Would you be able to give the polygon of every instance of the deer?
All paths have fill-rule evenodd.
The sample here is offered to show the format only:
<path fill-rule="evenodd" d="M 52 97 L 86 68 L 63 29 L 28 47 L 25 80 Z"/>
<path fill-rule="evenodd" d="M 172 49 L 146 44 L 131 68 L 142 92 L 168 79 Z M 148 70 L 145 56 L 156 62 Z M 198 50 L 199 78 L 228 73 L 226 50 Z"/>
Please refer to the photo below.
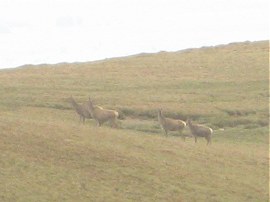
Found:
<path fill-rule="evenodd" d="M 87 105 L 87 103 L 81 104 L 76 103 L 75 98 L 74 100 L 73 96 L 70 96 L 67 100 L 73 107 L 79 116 L 80 118 L 80 123 L 82 120 L 83 124 L 85 123 L 85 119 L 91 119 L 92 117 L 88 110 Z"/>
<path fill-rule="evenodd" d="M 110 121 L 111 127 L 117 128 L 118 127 L 116 122 L 118 117 L 119 117 L 119 113 L 118 112 L 114 110 L 104 109 L 102 107 L 94 105 L 93 102 L 89 96 L 89 99 L 87 103 L 87 108 L 89 112 L 93 118 L 94 119 L 95 119 L 99 127 L 101 127 L 102 124 L 108 121 L 109 123 Z"/>
<path fill-rule="evenodd" d="M 167 118 L 163 115 L 162 110 L 163 109 L 159 109 L 158 112 L 158 121 L 161 127 L 164 131 L 166 138 L 168 135 L 168 131 L 179 131 L 180 135 L 181 135 L 183 140 L 185 141 L 185 136 L 182 135 L 182 132 L 185 127 L 186 127 L 186 123 L 184 121 L 180 120 L 173 119 L 171 118 Z"/>
<path fill-rule="evenodd" d="M 187 124 L 191 132 L 195 139 L 195 143 L 197 143 L 197 138 L 199 137 L 203 137 L 207 140 L 207 144 L 208 146 L 211 142 L 211 138 L 213 131 L 214 130 L 209 127 L 202 125 L 198 124 L 194 124 L 189 118 L 187 121 Z"/>

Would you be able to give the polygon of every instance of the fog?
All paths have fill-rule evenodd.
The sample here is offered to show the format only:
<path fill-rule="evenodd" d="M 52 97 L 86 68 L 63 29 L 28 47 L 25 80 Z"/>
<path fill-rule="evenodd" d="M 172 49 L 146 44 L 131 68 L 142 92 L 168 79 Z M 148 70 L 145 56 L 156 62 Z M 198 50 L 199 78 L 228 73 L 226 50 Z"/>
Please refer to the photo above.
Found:
<path fill-rule="evenodd" d="M 223 44 L 234 42 L 265 40 L 269 40 L 269 4 L 267 0 L 207 0 L 203 1 L 189 0 L 132 0 L 128 1 L 123 0 L 11 0 L 9 1 L 0 1 L 0 68 L 6 68 L 29 64 L 68 62 L 82 62 L 129 55 L 145 52 L 174 51 L 190 48 Z"/>

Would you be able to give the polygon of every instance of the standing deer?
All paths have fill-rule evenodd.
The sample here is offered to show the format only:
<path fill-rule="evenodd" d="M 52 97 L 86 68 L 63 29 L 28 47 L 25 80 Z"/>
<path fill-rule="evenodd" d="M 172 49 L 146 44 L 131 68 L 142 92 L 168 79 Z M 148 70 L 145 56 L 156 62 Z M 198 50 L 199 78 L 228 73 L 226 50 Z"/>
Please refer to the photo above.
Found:
<path fill-rule="evenodd" d="M 108 121 L 110 122 L 112 128 L 113 127 L 117 127 L 117 126 L 116 122 L 119 115 L 119 113 L 117 111 L 113 110 L 103 109 L 102 107 L 93 105 L 93 103 L 91 99 L 89 97 L 89 100 L 87 104 L 88 110 L 91 115 L 96 121 L 97 122 L 99 127 L 104 123 Z"/>
<path fill-rule="evenodd" d="M 181 120 L 177 120 L 169 118 L 165 118 L 163 114 L 161 109 L 159 109 L 158 112 L 158 119 L 159 123 L 163 129 L 165 133 L 166 136 L 168 136 L 168 131 L 179 131 L 179 132 L 185 142 L 185 136 L 182 135 L 182 132 L 186 125 L 186 123 L 185 122 Z"/>
<path fill-rule="evenodd" d="M 213 131 L 211 128 L 206 126 L 192 123 L 192 122 L 189 118 L 187 121 L 188 128 L 189 127 L 191 132 L 195 139 L 195 143 L 197 142 L 197 138 L 200 137 L 204 137 L 207 141 L 207 145 L 211 143 L 211 138 Z"/>
<path fill-rule="evenodd" d="M 68 98 L 67 99 L 67 100 L 70 104 L 71 102 L 71 104 L 79 116 L 80 117 L 80 121 L 84 121 L 82 122 L 85 123 L 85 119 L 91 119 L 92 117 L 88 110 L 87 105 L 87 103 L 81 104 L 81 105 L 76 103 L 76 102 L 72 96 Z"/>

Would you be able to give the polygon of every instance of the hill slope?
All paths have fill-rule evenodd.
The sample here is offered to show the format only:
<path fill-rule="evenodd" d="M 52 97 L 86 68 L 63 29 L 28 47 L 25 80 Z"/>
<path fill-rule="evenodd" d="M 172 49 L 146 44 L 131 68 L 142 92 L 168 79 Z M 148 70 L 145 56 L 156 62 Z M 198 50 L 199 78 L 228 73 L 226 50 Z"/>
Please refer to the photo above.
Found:
<path fill-rule="evenodd" d="M 103 61 L 83 63 L 29 66 L 22 68 L 0 71 L 0 133 L 0 201 L 268 201 L 268 195 L 268 73 L 268 41 L 239 43 L 170 53 L 144 54 L 132 57 L 111 59 Z M 169 138 L 165 138 L 157 123 L 156 110 L 162 106 L 166 116 L 185 119 L 190 117 L 215 129 L 212 146 L 207 147 L 203 138 L 196 144 L 190 139 L 184 142 L 173 132 Z M 65 100 L 71 94 L 80 103 L 86 101 L 90 95 L 98 105 L 119 110 L 121 116 L 120 129 L 112 129 L 106 125 L 98 129 L 93 120 L 87 120 L 85 125 L 79 123 L 78 117 Z"/>

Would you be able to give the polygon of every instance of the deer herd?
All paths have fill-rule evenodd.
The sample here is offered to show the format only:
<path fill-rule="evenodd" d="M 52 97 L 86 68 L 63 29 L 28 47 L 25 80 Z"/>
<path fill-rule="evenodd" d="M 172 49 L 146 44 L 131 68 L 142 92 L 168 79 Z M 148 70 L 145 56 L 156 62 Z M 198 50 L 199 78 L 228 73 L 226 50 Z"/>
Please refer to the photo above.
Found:
<path fill-rule="evenodd" d="M 84 123 L 86 119 L 94 119 L 97 123 L 99 127 L 105 122 L 109 122 L 113 128 L 119 127 L 117 125 L 117 120 L 119 116 L 118 112 L 114 110 L 105 109 L 100 106 L 94 104 L 90 97 L 86 103 L 80 104 L 76 103 L 75 99 L 71 95 L 67 100 L 73 107 L 79 116 L 81 121 Z M 169 131 L 178 131 L 185 142 L 185 138 L 191 135 L 183 135 L 182 132 L 187 125 L 190 130 L 191 134 L 195 139 L 196 144 L 198 137 L 203 137 L 207 140 L 207 145 L 211 143 L 211 138 L 213 131 L 212 129 L 206 126 L 194 123 L 189 119 L 186 121 L 169 118 L 165 117 L 161 109 L 159 109 L 157 115 L 158 113 L 158 121 L 162 129 L 163 129 L 166 137 Z"/>

